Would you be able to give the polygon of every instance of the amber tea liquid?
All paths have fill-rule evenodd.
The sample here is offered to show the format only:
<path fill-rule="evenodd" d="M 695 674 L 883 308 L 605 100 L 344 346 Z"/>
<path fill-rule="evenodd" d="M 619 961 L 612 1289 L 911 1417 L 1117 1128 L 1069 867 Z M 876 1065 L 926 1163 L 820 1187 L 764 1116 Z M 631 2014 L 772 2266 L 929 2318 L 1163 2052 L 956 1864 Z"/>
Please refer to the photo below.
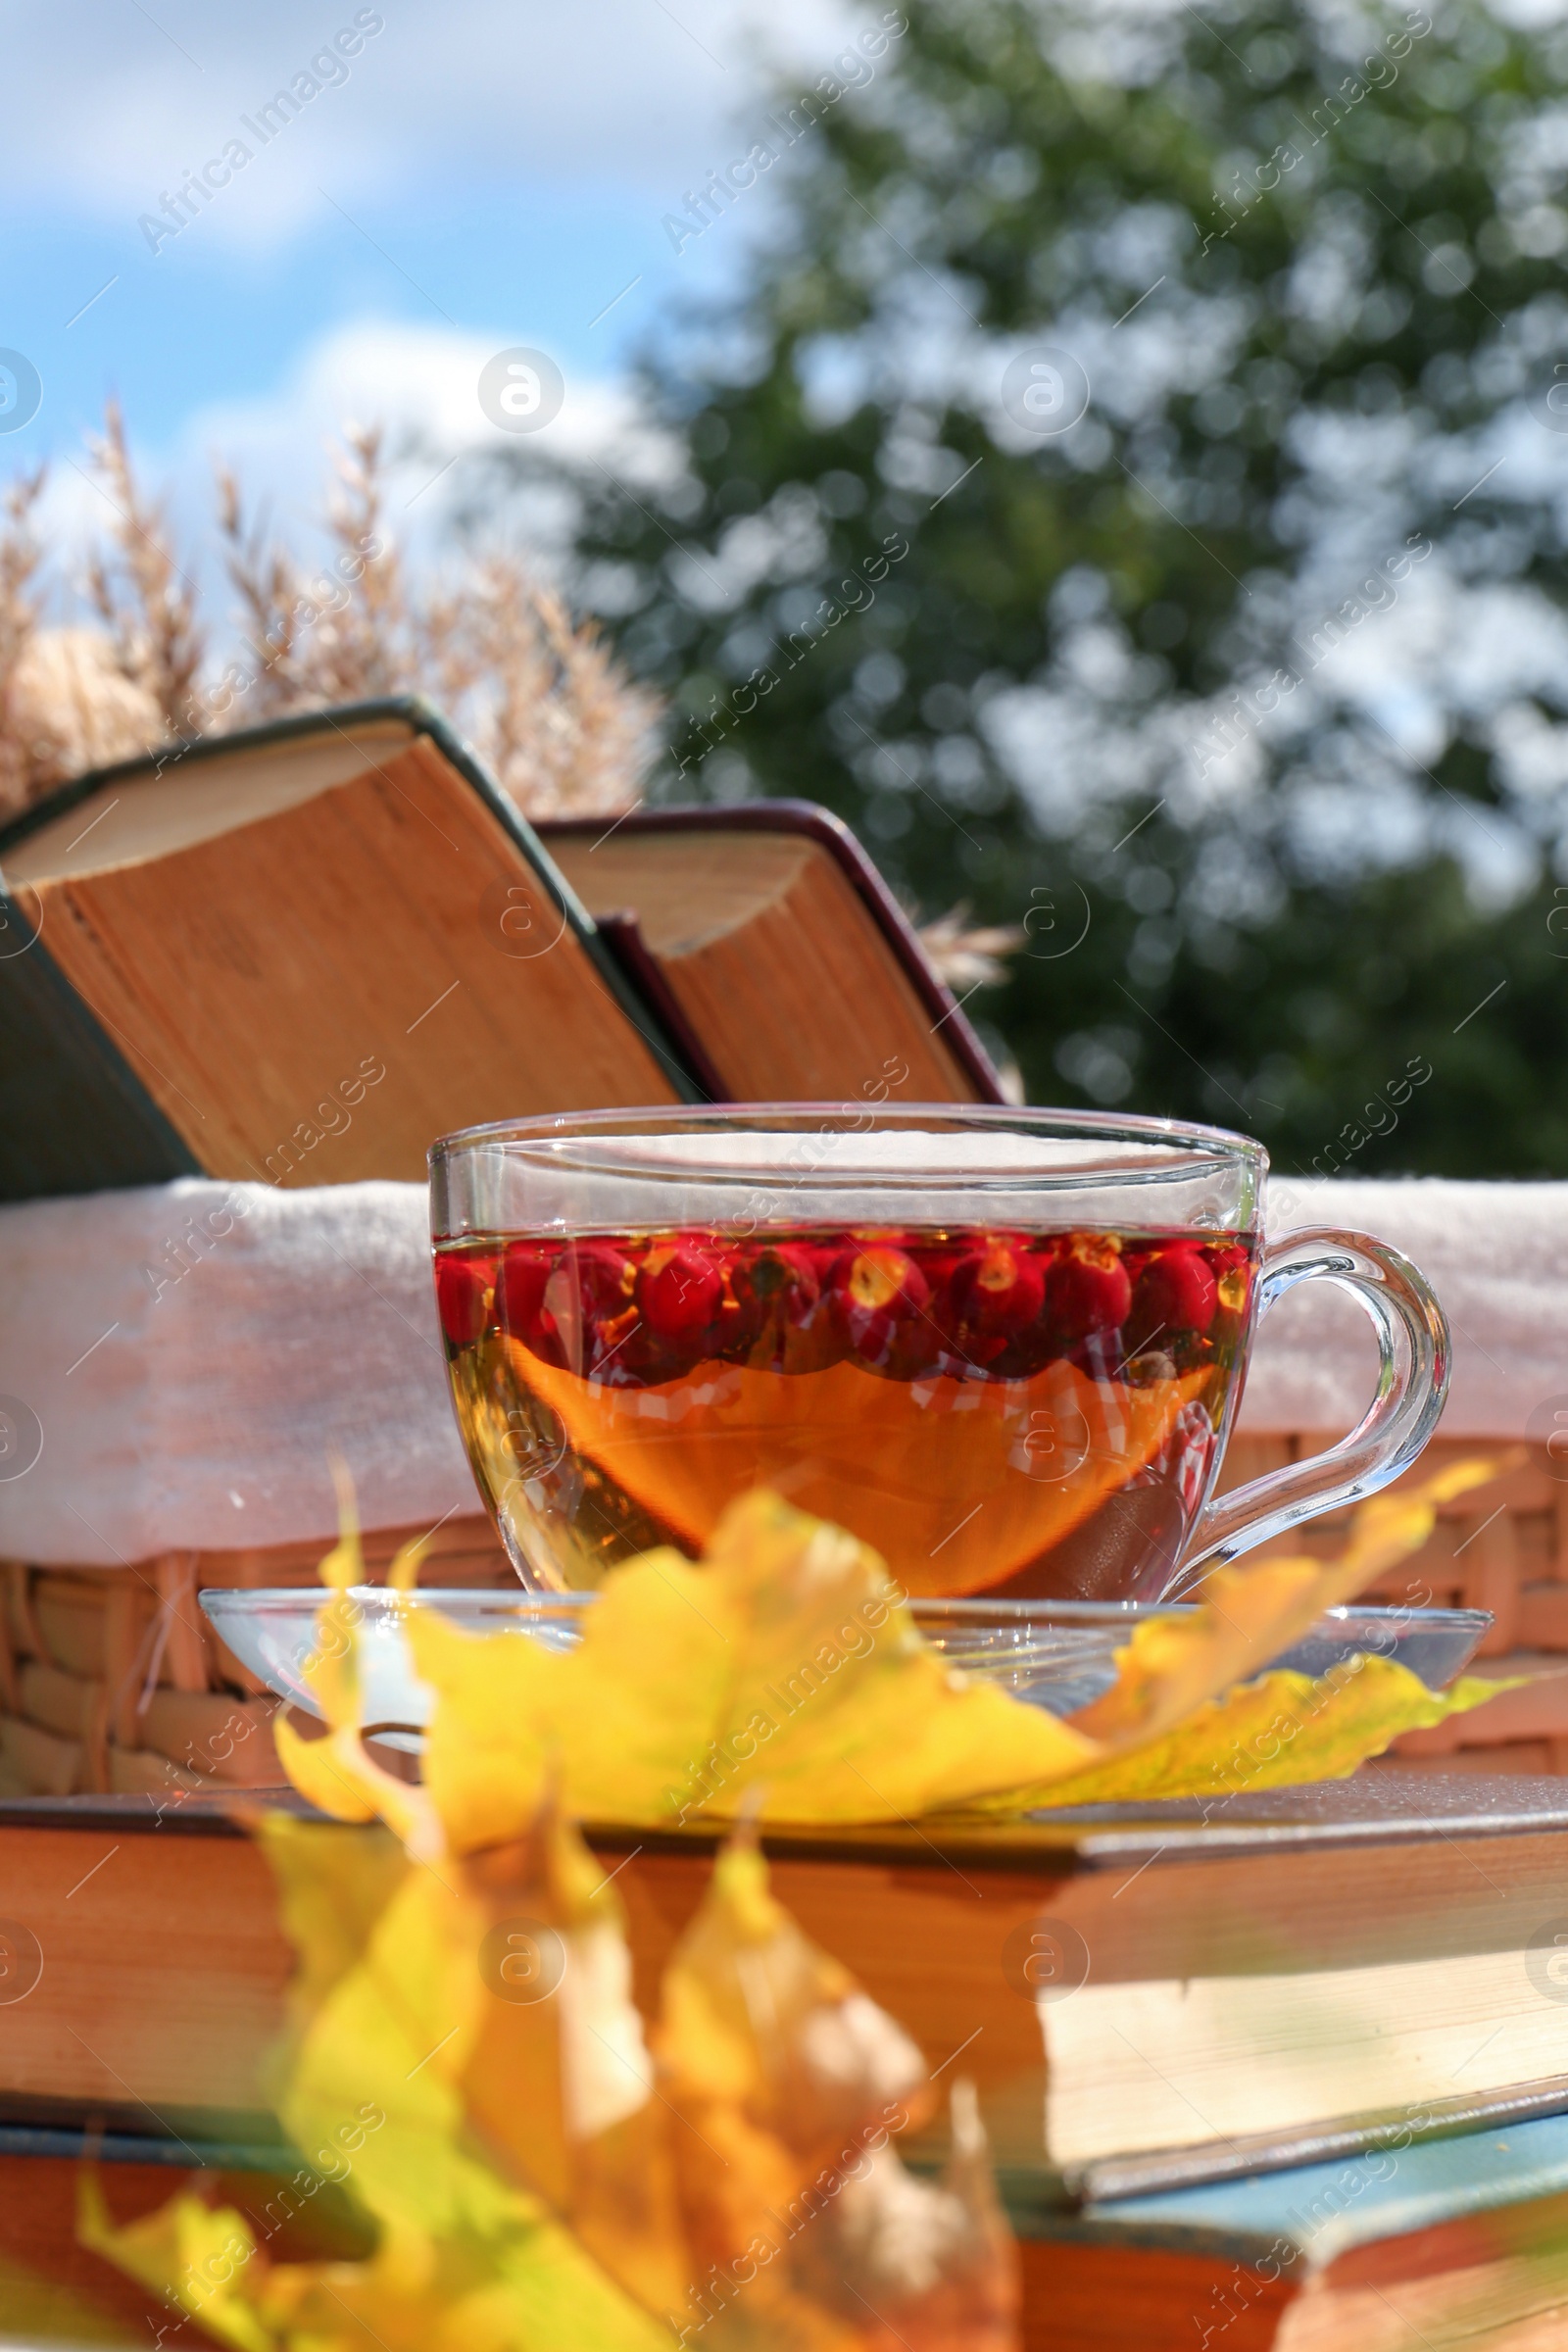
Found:
<path fill-rule="evenodd" d="M 520 1568 L 542 1587 L 590 1588 L 617 1561 L 661 1543 L 697 1555 L 731 1498 L 760 1484 L 874 1544 L 911 1593 L 1152 1598 L 1165 1587 L 1208 1490 L 1247 1334 L 1256 1247 L 1251 1237 L 1222 1234 L 1023 1233 L 976 1228 L 869 1230 L 805 1226 L 737 1240 L 720 1232 L 583 1233 L 567 1238 L 470 1237 L 436 1245 L 436 1288 L 458 1417 L 476 1477 Z"/>

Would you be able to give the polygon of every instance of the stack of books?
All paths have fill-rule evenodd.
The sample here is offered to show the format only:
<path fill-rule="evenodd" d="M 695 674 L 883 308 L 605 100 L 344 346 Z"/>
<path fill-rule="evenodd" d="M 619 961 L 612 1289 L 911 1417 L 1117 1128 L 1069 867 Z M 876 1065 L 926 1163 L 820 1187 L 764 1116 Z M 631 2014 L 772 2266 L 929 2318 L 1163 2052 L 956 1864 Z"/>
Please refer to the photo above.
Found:
<path fill-rule="evenodd" d="M 1044 2319 L 1030 2342 L 1083 2352 L 1171 2352 L 1214 2345 L 1228 2352 L 1419 2352 L 1465 2346 L 1468 2352 L 1549 2352 L 1568 2332 L 1568 2116 L 1554 2115 L 1456 2136 L 1407 2142 L 1398 2132 L 1354 2156 L 1042 2216 L 1025 2243 L 1025 2273 Z"/>
<path fill-rule="evenodd" d="M 1199 2344 L 1363 2352 L 1449 2345 L 1545 2348 L 1568 2339 L 1568 1796 L 1557 1784 L 1388 1776 L 1260 1797 L 1084 1811 L 975 1830 L 768 1835 L 774 1890 L 913 2036 L 939 2078 L 958 2069 L 974 2079 L 1024 2259 L 1027 2344 L 1044 2352 L 1176 2352 Z M 16 2196 L 0 2197 L 0 2271 L 42 2272 L 101 2315 L 125 2315 L 128 2290 L 71 2250 L 71 2166 L 89 2122 L 99 2131 L 116 2212 L 149 2208 L 168 2192 L 172 2167 L 206 2161 L 268 2241 L 303 2202 L 278 2196 L 299 2167 L 255 2100 L 256 2062 L 280 2024 L 290 1965 L 265 1862 L 212 1796 L 196 1793 L 116 1805 L 83 1797 L 0 1806 L 0 1876 L 26 1926 L 8 1966 L 44 1956 L 25 1998 L 0 2007 L 0 2172 L 28 2167 Z M 650 1988 L 705 1886 L 713 1837 L 602 1828 L 589 1832 L 627 1905 L 638 1984 Z M 915 2165 L 941 2163 L 936 2138 L 900 2147 Z M 304 2216 L 320 2238 L 331 2200 Z"/>

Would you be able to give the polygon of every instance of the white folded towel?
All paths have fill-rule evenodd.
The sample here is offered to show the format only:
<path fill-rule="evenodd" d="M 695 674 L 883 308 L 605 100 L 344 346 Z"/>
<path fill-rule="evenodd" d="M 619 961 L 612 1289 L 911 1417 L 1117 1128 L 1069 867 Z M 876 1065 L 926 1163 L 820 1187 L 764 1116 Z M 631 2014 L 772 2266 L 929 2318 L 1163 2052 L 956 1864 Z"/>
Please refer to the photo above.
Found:
<path fill-rule="evenodd" d="M 384 1181 L 296 1190 L 190 1179 L 168 1185 L 0 1209 L 0 1408 L 18 1432 L 0 1468 L 0 1556 L 90 1566 L 134 1561 L 168 1549 L 248 1548 L 321 1538 L 336 1525 L 329 1453 L 349 1463 L 366 1526 L 424 1525 L 480 1507 L 450 1406 L 433 1297 L 425 1188 Z M 33 1467 L 15 1475 L 41 1432 L 42 1449 Z"/>
<path fill-rule="evenodd" d="M 175 1548 L 234 1549 L 322 1539 L 335 1525 L 329 1454 L 348 1461 L 367 1526 L 425 1525 L 480 1506 L 453 1422 L 433 1303 L 424 1188 L 413 1184 L 368 1183 L 286 1192 L 198 1180 L 0 1209 L 0 1555 L 47 1563 L 114 1564 Z M 1322 1223 L 1366 1230 L 1403 1250 L 1431 1279 L 1454 1325 L 1456 1368 L 1445 1435 L 1516 1437 L 1557 1397 L 1568 1414 L 1568 1185 L 1280 1180 L 1270 1189 L 1270 1232 Z M 1288 1298 L 1263 1329 L 1247 1391 L 1241 1425 L 1254 1431 L 1337 1431 L 1357 1419 L 1371 1394 L 1376 1354 L 1366 1319 L 1343 1296 L 1316 1285 Z"/>
<path fill-rule="evenodd" d="M 1361 1231 L 1394 1245 L 1426 1276 L 1448 1316 L 1453 1338 L 1453 1377 L 1441 1434 L 1447 1438 L 1543 1438 L 1553 1433 L 1552 1409 L 1561 1407 L 1568 1430 L 1568 1183 L 1495 1183 L 1442 1180 L 1308 1180 L 1278 1176 L 1270 1180 L 1266 1220 L 1269 1236 L 1321 1224 Z M 1362 1310 L 1334 1287 L 1316 1282 L 1292 1293 L 1266 1320 L 1255 1343 L 1240 1423 L 1252 1432 L 1343 1431 L 1357 1421 L 1372 1396 L 1377 1357 L 1372 1330 Z"/>

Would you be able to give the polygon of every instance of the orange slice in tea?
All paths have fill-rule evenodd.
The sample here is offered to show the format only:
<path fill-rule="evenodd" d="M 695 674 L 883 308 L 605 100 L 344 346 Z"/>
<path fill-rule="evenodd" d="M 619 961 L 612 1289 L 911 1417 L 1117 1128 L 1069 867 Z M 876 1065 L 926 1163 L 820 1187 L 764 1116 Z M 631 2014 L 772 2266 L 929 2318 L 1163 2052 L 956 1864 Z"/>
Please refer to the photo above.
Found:
<path fill-rule="evenodd" d="M 770 1486 L 799 1507 L 849 1529 L 877 1548 L 912 1595 L 959 1595 L 1002 1585 L 1063 1540 L 1162 1450 L 1184 1406 L 1201 1396 L 1213 1377 L 1207 1369 L 1140 1386 L 1095 1380 L 1063 1359 L 1020 1382 L 884 1379 L 850 1361 L 793 1376 L 708 1361 L 675 1381 L 636 1388 L 607 1387 L 552 1367 L 511 1341 L 504 1343 L 515 1376 L 559 1415 L 573 1447 L 695 1553 L 704 1546 L 727 1502 L 757 1485 Z"/>

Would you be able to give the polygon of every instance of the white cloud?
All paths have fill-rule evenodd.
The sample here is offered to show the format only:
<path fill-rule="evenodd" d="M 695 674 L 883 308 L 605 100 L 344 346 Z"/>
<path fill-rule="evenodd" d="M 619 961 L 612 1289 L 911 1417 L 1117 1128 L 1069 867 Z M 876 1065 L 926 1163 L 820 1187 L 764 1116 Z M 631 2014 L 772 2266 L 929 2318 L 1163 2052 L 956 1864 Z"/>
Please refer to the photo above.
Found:
<path fill-rule="evenodd" d="M 437 466 L 456 455 L 507 446 L 510 440 L 483 415 L 477 396 L 478 375 L 496 352 L 495 338 L 465 330 L 364 318 L 335 328 L 306 348 L 283 384 L 271 393 L 245 401 L 213 403 L 197 411 L 182 430 L 181 445 L 188 453 L 214 448 L 276 479 L 297 483 L 301 451 L 338 438 L 345 421 L 383 424 L 392 449 L 406 451 L 407 492 L 412 498 L 432 475 L 431 451 Z M 659 469 L 665 446 L 642 424 L 629 393 L 605 381 L 572 376 L 558 417 L 525 440 L 552 458 L 574 462 L 598 456 L 646 478 Z"/>
<path fill-rule="evenodd" d="M 787 14 L 760 0 L 597 0 L 591 11 L 561 8 L 546 0 L 444 0 L 444 6 L 358 10 L 354 0 L 275 0 L 268 10 L 214 10 L 195 0 L 162 0 L 155 16 L 133 9 L 38 8 L 3 0 L 0 27 L 7 63 L 0 117 L 8 188 L 98 218 L 133 220 L 236 134 L 256 146 L 239 122 L 292 82 L 359 15 L 379 14 L 385 24 L 349 63 L 347 81 L 321 90 L 211 206 L 214 233 L 249 241 L 283 237 L 319 213 L 321 185 L 346 204 L 465 181 L 621 187 L 667 201 L 723 158 L 729 125 L 756 101 L 755 59 L 768 50 L 814 77 L 865 12 L 843 0 L 795 0 Z"/>
<path fill-rule="evenodd" d="M 367 318 L 332 329 L 305 349 L 280 384 L 264 396 L 205 404 L 184 422 L 172 446 L 160 454 L 132 451 L 151 491 L 167 498 L 172 543 L 208 590 L 219 596 L 213 483 L 215 460 L 238 474 L 249 511 L 268 510 L 283 539 L 307 554 L 325 503 L 334 451 L 348 423 L 385 427 L 387 520 L 393 536 L 420 555 L 435 551 L 477 474 L 473 460 L 508 446 L 510 439 L 487 420 L 477 403 L 477 376 L 495 352 L 494 339 L 449 328 Z M 575 466 L 597 462 L 635 487 L 664 478 L 676 461 L 673 444 L 647 423 L 626 386 L 609 380 L 571 377 L 558 417 L 520 445 Z M 103 493 L 88 480 L 85 458 L 56 468 L 41 517 L 48 539 L 73 551 L 67 569 L 80 573 L 88 541 L 101 538 L 115 520 Z M 569 534 L 570 508 L 562 492 L 544 489 L 508 505 L 507 533 L 529 547 L 544 570 L 559 564 Z"/>

